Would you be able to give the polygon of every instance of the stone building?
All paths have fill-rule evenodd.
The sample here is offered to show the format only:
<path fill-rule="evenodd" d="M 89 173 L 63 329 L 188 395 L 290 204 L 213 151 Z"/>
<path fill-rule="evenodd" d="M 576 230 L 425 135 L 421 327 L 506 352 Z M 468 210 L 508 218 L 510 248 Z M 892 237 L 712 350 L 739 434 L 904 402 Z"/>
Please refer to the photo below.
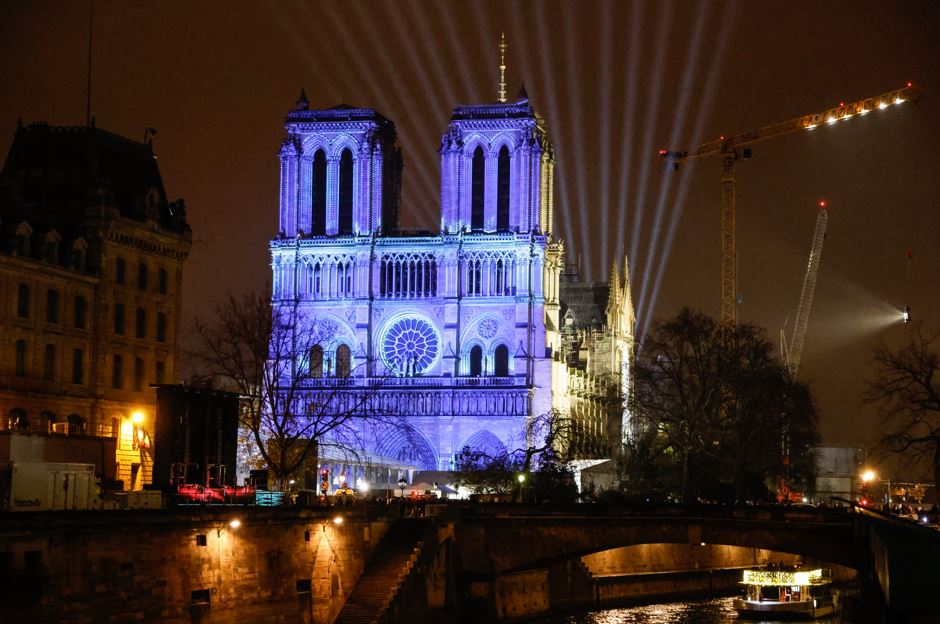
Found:
<path fill-rule="evenodd" d="M 563 245 L 554 235 L 554 152 L 544 120 L 535 112 L 523 87 L 516 100 L 456 107 L 441 140 L 440 230 L 432 232 L 409 232 L 398 228 L 402 162 L 393 122 L 373 109 L 344 106 L 312 111 L 304 94 L 287 117 L 281 152 L 279 236 L 270 242 L 274 307 L 295 310 L 323 338 L 299 364 L 310 370 L 309 397 L 336 392 L 336 378 L 346 379 L 350 394 L 373 388 L 369 406 L 382 414 L 405 418 L 412 429 L 363 430 L 357 436 L 371 464 L 435 471 L 453 469 L 455 458 L 465 446 L 494 455 L 526 445 L 526 423 L 554 408 L 572 412 L 583 434 L 577 442 L 579 456 L 598 456 L 618 450 L 624 425 L 611 406 L 601 415 L 599 393 L 618 391 L 627 380 L 633 333 L 633 315 L 627 283 L 615 276 L 610 302 L 596 326 L 578 320 L 571 328 L 585 347 L 588 364 L 566 361 L 561 330 Z M 365 479 L 381 482 L 390 477 L 366 470 Z M 349 470 L 338 461 L 332 471 Z"/>
<path fill-rule="evenodd" d="M 0 426 L 19 435 L 116 437 L 117 476 L 127 489 L 138 489 L 151 480 L 155 395 L 149 384 L 176 381 L 183 264 L 192 243 L 182 200 L 169 202 L 151 145 L 134 141 L 94 127 L 56 127 L 38 123 L 18 128 L 0 177 Z"/>
<path fill-rule="evenodd" d="M 553 391 L 556 409 L 570 415 L 572 426 L 568 449 L 569 455 L 577 459 L 597 459 L 617 455 L 621 450 L 621 445 L 631 434 L 626 400 L 630 386 L 630 365 L 633 357 L 635 320 L 629 283 L 628 266 L 625 258 L 622 274 L 616 263 L 611 267 L 610 282 L 583 282 L 577 262 L 568 262 L 560 279 L 560 292 L 562 325 L 560 331 L 561 348 L 556 353 L 553 374 Z"/>

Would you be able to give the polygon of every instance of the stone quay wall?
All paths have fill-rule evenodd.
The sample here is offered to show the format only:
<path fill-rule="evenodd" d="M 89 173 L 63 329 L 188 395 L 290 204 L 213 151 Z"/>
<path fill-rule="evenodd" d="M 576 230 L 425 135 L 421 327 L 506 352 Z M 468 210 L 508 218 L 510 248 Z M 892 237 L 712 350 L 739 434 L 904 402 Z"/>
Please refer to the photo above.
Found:
<path fill-rule="evenodd" d="M 389 527 L 388 518 L 358 509 L 290 510 L 226 507 L 144 511 L 19 513 L 0 516 L 0 621 L 7 623 L 43 623 L 150 622 L 223 624 L 256 621 L 288 624 L 333 621 L 358 580 L 373 549 Z M 236 519 L 241 523 L 236 529 L 229 524 Z"/>

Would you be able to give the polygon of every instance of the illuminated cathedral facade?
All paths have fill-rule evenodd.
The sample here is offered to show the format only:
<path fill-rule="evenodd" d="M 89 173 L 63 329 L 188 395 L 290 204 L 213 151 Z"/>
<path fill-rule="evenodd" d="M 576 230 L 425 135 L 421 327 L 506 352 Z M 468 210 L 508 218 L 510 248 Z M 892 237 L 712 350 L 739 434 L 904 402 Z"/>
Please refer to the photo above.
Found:
<path fill-rule="evenodd" d="M 371 387 L 381 411 L 406 419 L 412 428 L 362 432 L 369 462 L 428 470 L 450 470 L 464 446 L 495 454 L 524 445 L 526 420 L 550 411 L 559 397 L 553 397 L 553 377 L 566 374 L 561 351 L 559 281 L 564 265 L 564 245 L 553 238 L 554 151 L 543 119 L 534 111 L 523 88 L 516 101 L 456 107 L 440 142 L 441 186 L 439 232 L 409 232 L 398 227 L 402 164 L 394 123 L 373 109 L 344 106 L 312 111 L 303 94 L 286 119 L 286 135 L 280 151 L 280 235 L 270 243 L 274 307 L 291 305 L 310 323 L 326 330 L 306 365 L 315 370 L 312 393 L 320 380 L 350 377 L 358 388 Z"/>

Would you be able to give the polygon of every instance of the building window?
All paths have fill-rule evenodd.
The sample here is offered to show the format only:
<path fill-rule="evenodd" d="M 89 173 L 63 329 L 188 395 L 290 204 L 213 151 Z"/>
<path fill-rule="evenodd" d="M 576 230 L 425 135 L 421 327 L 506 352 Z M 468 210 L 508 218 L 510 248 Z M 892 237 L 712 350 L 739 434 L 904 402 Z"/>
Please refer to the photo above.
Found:
<path fill-rule="evenodd" d="M 82 349 L 73 349 L 72 368 L 72 383 L 75 384 L 80 385 L 84 384 L 84 355 Z"/>
<path fill-rule="evenodd" d="M 471 229 L 478 231 L 483 229 L 484 225 L 484 201 L 485 179 L 485 159 L 482 147 L 478 146 L 474 152 L 472 163 L 471 186 Z"/>
<path fill-rule="evenodd" d="M 49 381 L 53 381 L 55 377 L 55 346 L 51 344 L 46 344 L 44 350 L 43 373 L 43 379 Z"/>
<path fill-rule="evenodd" d="M 67 416 L 67 427 L 69 435 L 84 435 L 86 422 L 84 418 L 74 413 Z"/>
<path fill-rule="evenodd" d="M 123 385 L 123 364 L 122 357 L 116 354 L 113 356 L 112 379 L 112 387 L 116 389 L 121 389 Z"/>
<path fill-rule="evenodd" d="M 114 303 L 114 333 L 122 335 L 124 334 L 124 325 L 125 307 L 123 303 Z"/>
<path fill-rule="evenodd" d="M 138 286 L 140 290 L 146 290 L 148 286 L 148 266 L 143 262 L 138 263 Z"/>
<path fill-rule="evenodd" d="M 158 290 L 159 294 L 167 294 L 168 290 L 168 274 L 165 268 L 160 268 L 158 271 Z"/>
<path fill-rule="evenodd" d="M 336 349 L 336 376 L 343 378 L 348 377 L 351 371 L 351 356 L 350 349 L 347 345 L 343 344 Z"/>
<path fill-rule="evenodd" d="M 495 349 L 494 358 L 494 376 L 503 377 L 509 376 L 509 356 L 508 347 L 504 345 L 500 345 Z"/>
<path fill-rule="evenodd" d="M 165 362 L 157 360 L 155 364 L 155 382 L 158 384 L 163 384 L 165 380 Z"/>
<path fill-rule="evenodd" d="M 312 210 L 311 221 L 311 234 L 317 236 L 325 234 L 326 216 L 326 188 L 327 166 L 325 154 L 323 150 L 317 150 L 314 156 L 312 170 L 312 187 L 311 206 Z"/>
<path fill-rule="evenodd" d="M 126 280 L 126 261 L 122 258 L 117 258 L 115 266 L 115 280 L 117 284 L 124 285 Z"/>
<path fill-rule="evenodd" d="M 137 308 L 136 315 L 136 321 L 135 326 L 136 332 L 136 337 L 142 339 L 146 339 L 146 311 L 142 308 Z"/>
<path fill-rule="evenodd" d="M 320 345 L 316 345 L 311 349 L 310 358 L 310 372 L 311 376 L 317 378 L 323 376 L 323 349 Z"/>
<path fill-rule="evenodd" d="M 17 340 L 15 343 L 15 373 L 17 376 L 24 377 L 26 376 L 26 356 L 27 348 L 26 341 L 22 340 Z"/>
<path fill-rule="evenodd" d="M 341 155 L 339 173 L 338 234 L 352 234 L 353 230 L 353 163 L 352 154 L 349 149 L 344 149 Z"/>
<path fill-rule="evenodd" d="M 21 283 L 18 286 L 17 311 L 17 316 L 21 318 L 28 318 L 30 310 L 30 288 L 27 284 Z"/>
<path fill-rule="evenodd" d="M 159 342 L 166 342 L 166 314 L 162 312 L 158 312 L 156 322 L 156 340 Z"/>
<path fill-rule="evenodd" d="M 86 322 L 86 299 L 82 296 L 76 296 L 74 303 L 74 327 L 84 330 Z"/>
<path fill-rule="evenodd" d="M 509 230 L 510 181 L 510 159 L 508 147 L 504 146 L 499 151 L 497 173 L 497 230 L 501 231 L 505 231 Z"/>
<path fill-rule="evenodd" d="M 141 358 L 135 358 L 134 365 L 134 391 L 141 391 L 143 388 L 144 377 L 145 373 L 144 368 L 144 360 Z"/>
<path fill-rule="evenodd" d="M 483 371 L 482 362 L 483 356 L 482 347 L 478 345 L 475 346 L 470 349 L 470 376 L 475 376 L 473 377 L 481 376 Z"/>
<path fill-rule="evenodd" d="M 49 289 L 47 290 L 46 319 L 48 323 L 59 323 L 59 294 L 57 290 Z"/>

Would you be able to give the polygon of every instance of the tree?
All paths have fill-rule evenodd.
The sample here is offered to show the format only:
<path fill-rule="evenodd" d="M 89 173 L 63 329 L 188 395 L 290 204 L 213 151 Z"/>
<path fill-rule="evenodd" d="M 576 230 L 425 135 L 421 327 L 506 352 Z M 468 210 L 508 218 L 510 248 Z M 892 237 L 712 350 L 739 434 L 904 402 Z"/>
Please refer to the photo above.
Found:
<path fill-rule="evenodd" d="M 808 387 L 791 379 L 784 366 L 773 356 L 773 349 L 762 330 L 752 325 L 723 325 L 700 313 L 684 308 L 675 318 L 655 323 L 635 367 L 630 406 L 643 452 L 654 459 L 653 453 L 663 454 L 677 469 L 678 485 L 686 502 L 704 494 L 711 498 L 765 498 L 768 485 L 784 473 L 780 440 L 788 432 L 792 457 L 799 459 L 791 467 L 793 474 L 808 480 L 812 470 L 810 448 L 816 439 L 816 417 Z"/>
<path fill-rule="evenodd" d="M 864 399 L 867 403 L 879 406 L 883 424 L 888 431 L 881 439 L 876 450 L 907 455 L 914 459 L 928 459 L 932 465 L 935 483 L 940 483 L 940 354 L 937 350 L 938 332 L 926 336 L 919 329 L 911 332 L 911 339 L 905 346 L 893 350 L 883 343 L 874 352 L 875 376 L 868 381 Z"/>
<path fill-rule="evenodd" d="M 464 447 L 456 458 L 457 482 L 479 493 L 492 494 L 507 494 L 518 488 L 517 476 L 521 473 L 530 475 L 531 483 L 526 484 L 536 501 L 559 498 L 572 499 L 577 495 L 571 491 L 574 487 L 573 473 L 566 463 L 565 449 L 572 433 L 572 420 L 566 415 L 554 409 L 546 413 L 528 419 L 519 440 L 509 440 L 514 448 L 493 450 Z"/>
<path fill-rule="evenodd" d="M 344 361 L 331 362 L 324 348 L 337 329 L 328 323 L 311 321 L 292 304 L 273 308 L 266 294 L 249 293 L 240 298 L 232 296 L 218 306 L 212 318 L 197 317 L 194 325 L 195 347 L 191 352 L 197 367 L 197 380 L 239 393 L 243 397 L 241 423 L 276 482 L 285 480 L 298 473 L 311 461 L 315 462 L 320 448 L 334 444 L 354 453 L 364 424 L 379 418 L 369 401 L 376 387 L 358 384 L 346 352 Z"/>

